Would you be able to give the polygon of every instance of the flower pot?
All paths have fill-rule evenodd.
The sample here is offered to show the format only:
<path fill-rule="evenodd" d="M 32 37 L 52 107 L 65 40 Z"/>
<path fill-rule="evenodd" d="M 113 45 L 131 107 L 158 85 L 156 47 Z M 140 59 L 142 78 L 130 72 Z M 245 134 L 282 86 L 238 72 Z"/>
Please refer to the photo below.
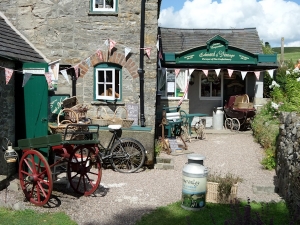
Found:
<path fill-rule="evenodd" d="M 238 186 L 239 185 L 235 184 L 232 186 L 230 195 L 225 199 L 223 198 L 222 202 L 220 202 L 220 200 L 218 190 L 219 183 L 211 182 L 207 182 L 207 189 L 206 198 L 206 202 L 217 203 L 229 203 L 234 201 L 237 197 L 237 190 Z"/>

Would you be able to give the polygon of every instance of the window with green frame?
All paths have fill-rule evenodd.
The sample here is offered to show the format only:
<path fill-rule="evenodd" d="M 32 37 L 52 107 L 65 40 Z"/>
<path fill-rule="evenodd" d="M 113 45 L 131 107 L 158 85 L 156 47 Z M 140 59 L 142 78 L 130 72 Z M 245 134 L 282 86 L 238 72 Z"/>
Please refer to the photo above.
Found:
<path fill-rule="evenodd" d="M 104 63 L 97 65 L 94 69 L 94 77 L 95 95 L 94 95 L 96 100 L 121 100 L 122 95 L 121 80 L 121 67 L 118 66 L 114 64 L 110 64 Z"/>
<path fill-rule="evenodd" d="M 117 11 L 118 0 L 90 0 L 90 12 L 95 13 L 116 13 Z"/>

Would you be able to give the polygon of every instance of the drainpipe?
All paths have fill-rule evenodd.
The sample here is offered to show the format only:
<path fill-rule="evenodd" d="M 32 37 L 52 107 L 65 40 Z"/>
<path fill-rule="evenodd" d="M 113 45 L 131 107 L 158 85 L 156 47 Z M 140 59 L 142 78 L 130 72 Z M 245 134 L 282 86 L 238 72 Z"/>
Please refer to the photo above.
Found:
<path fill-rule="evenodd" d="M 137 71 L 139 75 L 140 81 L 140 115 L 141 127 L 145 127 L 145 123 L 144 106 L 144 72 L 145 74 L 144 67 L 144 39 L 145 21 L 145 1 L 147 0 L 141 0 L 141 21 L 140 40 L 140 65 L 138 71 Z"/>
<path fill-rule="evenodd" d="M 76 85 L 77 77 L 76 79 L 75 69 L 71 69 L 71 73 L 72 87 L 72 96 L 76 96 Z M 79 67 L 78 69 L 78 73 L 81 73 L 79 71 Z"/>

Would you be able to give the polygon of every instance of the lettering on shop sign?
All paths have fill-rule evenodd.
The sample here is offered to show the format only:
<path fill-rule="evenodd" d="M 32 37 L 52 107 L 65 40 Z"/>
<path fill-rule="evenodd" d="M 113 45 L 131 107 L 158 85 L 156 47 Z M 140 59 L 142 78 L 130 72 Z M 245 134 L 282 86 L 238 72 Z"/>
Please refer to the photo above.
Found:
<path fill-rule="evenodd" d="M 128 114 L 128 119 L 134 120 L 133 124 L 131 125 L 138 125 L 139 113 L 139 108 L 138 104 L 127 104 L 126 106 Z"/>

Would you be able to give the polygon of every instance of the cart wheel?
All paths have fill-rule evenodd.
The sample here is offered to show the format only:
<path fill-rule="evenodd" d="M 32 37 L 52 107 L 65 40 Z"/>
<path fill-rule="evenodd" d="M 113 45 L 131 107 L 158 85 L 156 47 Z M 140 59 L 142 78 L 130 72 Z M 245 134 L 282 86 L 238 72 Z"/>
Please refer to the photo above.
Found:
<path fill-rule="evenodd" d="M 225 129 L 229 129 L 230 131 L 232 124 L 232 119 L 230 118 L 226 118 L 225 123 Z"/>
<path fill-rule="evenodd" d="M 27 200 L 34 204 L 38 206 L 42 206 L 47 203 L 50 198 L 52 191 L 53 187 L 52 174 L 48 163 L 43 155 L 39 152 L 35 150 L 28 150 L 23 153 L 23 155 L 20 160 L 19 173 L 20 184 L 23 191 Z"/>
<path fill-rule="evenodd" d="M 78 145 L 70 155 L 67 170 L 67 174 L 70 185 L 74 191 L 80 194 L 87 196 L 93 193 L 98 187 L 100 183 L 102 175 L 102 170 L 99 155 L 95 153 L 95 149 L 92 147 L 84 145 Z"/>
<path fill-rule="evenodd" d="M 231 127 L 231 131 L 239 131 L 240 127 L 240 123 L 238 119 L 234 118 L 232 120 Z"/>

